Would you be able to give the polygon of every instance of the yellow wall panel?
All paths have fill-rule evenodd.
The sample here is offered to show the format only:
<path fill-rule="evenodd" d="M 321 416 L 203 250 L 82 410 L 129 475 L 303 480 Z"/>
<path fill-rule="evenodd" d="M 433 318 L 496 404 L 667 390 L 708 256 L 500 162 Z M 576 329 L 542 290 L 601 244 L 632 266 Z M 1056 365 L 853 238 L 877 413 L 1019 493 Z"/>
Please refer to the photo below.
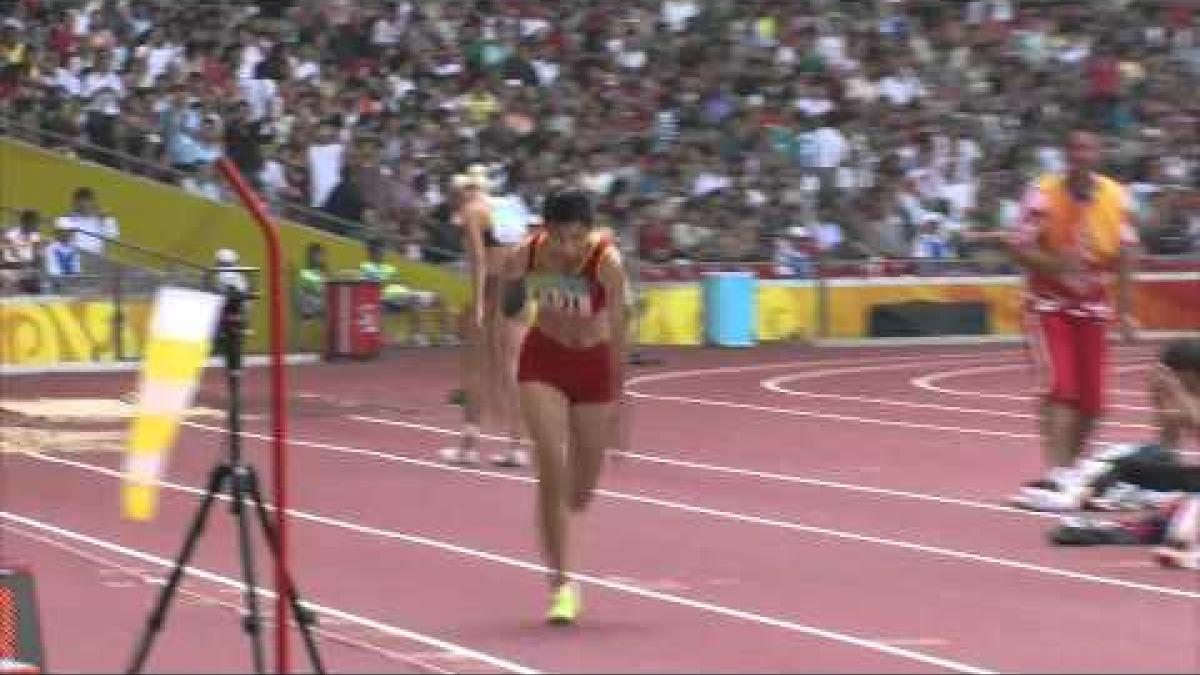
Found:
<path fill-rule="evenodd" d="M 807 284 L 760 284 L 757 295 L 758 309 L 758 340 L 762 342 L 812 339 L 817 335 L 818 319 L 817 291 L 814 286 Z"/>
<path fill-rule="evenodd" d="M 698 345 L 702 343 L 701 287 L 697 284 L 682 284 L 678 285 L 645 286 L 642 293 L 643 308 L 638 320 L 638 341 L 643 344 L 668 345 Z"/>
<path fill-rule="evenodd" d="M 108 301 L 90 300 L 21 298 L 0 301 L 0 364 L 15 365 L 43 365 L 63 362 L 114 361 L 117 355 L 114 325 L 114 305 Z M 137 300 L 124 303 L 124 326 L 122 332 L 122 350 L 127 357 L 140 354 L 149 315 L 150 301 Z"/>

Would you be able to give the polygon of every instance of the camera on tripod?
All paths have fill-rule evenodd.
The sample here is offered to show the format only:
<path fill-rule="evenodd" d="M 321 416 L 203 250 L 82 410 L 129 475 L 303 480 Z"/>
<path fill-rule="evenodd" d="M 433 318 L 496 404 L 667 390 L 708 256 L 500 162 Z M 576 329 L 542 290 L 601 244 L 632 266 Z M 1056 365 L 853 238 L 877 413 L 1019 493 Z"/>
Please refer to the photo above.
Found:
<path fill-rule="evenodd" d="M 238 254 L 231 249 L 225 248 L 216 252 L 214 267 L 206 271 L 204 282 L 205 289 L 222 296 L 224 300 L 214 339 L 214 351 L 225 356 L 227 367 L 240 369 L 241 343 L 249 332 L 247 316 L 249 302 L 259 297 L 251 282 L 251 276 L 259 272 L 258 268 L 238 266 Z"/>
<path fill-rule="evenodd" d="M 250 640 L 254 672 L 267 673 L 263 632 L 264 621 L 259 605 L 259 589 L 251 530 L 258 525 L 277 570 L 283 569 L 278 532 L 269 516 L 256 470 L 242 455 L 242 342 L 248 330 L 248 303 L 258 297 L 250 281 L 258 268 L 238 267 L 238 255 L 228 248 L 217 251 L 215 266 L 205 271 L 202 282 L 204 290 L 224 298 L 214 337 L 214 349 L 224 356 L 227 393 L 226 424 L 226 455 L 211 471 L 204 496 L 190 526 L 166 583 L 162 588 L 135 647 L 128 673 L 141 673 L 157 635 L 162 630 L 170 604 L 175 596 L 218 496 L 227 498 L 237 524 L 239 557 L 243 576 L 245 608 L 241 618 L 241 628 Z M 292 619 L 300 628 L 306 649 L 317 673 L 326 673 L 312 628 L 316 623 L 316 613 L 302 605 L 291 575 L 284 569 L 279 581 L 281 588 L 287 588 L 286 599 Z"/>

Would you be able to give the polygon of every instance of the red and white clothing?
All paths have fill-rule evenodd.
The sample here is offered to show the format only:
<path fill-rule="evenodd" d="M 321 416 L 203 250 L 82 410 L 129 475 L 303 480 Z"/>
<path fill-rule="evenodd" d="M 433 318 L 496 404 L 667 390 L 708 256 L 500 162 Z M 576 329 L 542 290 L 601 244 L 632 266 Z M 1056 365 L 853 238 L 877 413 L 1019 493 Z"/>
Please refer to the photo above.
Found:
<path fill-rule="evenodd" d="M 1026 321 L 1030 350 L 1039 376 L 1040 394 L 1052 401 L 1072 406 L 1088 416 L 1097 416 L 1103 411 L 1108 358 L 1107 329 L 1114 314 L 1111 290 L 1122 251 L 1137 245 L 1138 239 L 1129 216 L 1131 203 L 1127 190 L 1114 180 L 1096 174 L 1092 194 L 1085 202 L 1073 197 L 1067 188 L 1064 176 L 1043 177 L 1025 194 L 1012 242 L 1015 247 L 1079 259 L 1082 271 L 1070 279 L 1033 270 L 1026 271 Z"/>

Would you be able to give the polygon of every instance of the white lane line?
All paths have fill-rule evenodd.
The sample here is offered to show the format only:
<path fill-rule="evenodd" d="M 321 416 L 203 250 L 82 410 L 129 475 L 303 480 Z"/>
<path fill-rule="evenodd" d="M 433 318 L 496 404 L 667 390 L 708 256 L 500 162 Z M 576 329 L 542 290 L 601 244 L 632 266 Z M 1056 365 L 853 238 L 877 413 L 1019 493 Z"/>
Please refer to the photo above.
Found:
<path fill-rule="evenodd" d="M 1029 433 L 982 429 L 978 428 L 915 422 L 821 412 L 809 410 L 743 403 L 697 397 L 654 394 L 627 389 L 627 396 L 653 401 L 745 410 L 769 414 L 819 419 L 912 429 L 1024 440 L 1040 440 L 1039 436 Z"/>
<path fill-rule="evenodd" d="M 627 380 L 627 386 L 705 376 L 750 373 L 786 368 L 798 370 L 811 366 L 823 366 L 845 364 L 849 361 L 860 364 L 882 365 L 907 363 L 928 364 L 931 358 L 950 360 L 974 360 L 1018 356 L 1019 352 L 1008 354 L 1000 352 L 988 352 L 968 353 L 956 353 L 916 355 L 891 355 L 863 356 L 855 354 L 844 354 L 822 358 L 807 359 L 798 357 L 790 360 L 735 366 L 720 366 L 689 369 L 671 369 L 632 377 Z"/>
<path fill-rule="evenodd" d="M 151 577 L 143 570 L 125 566 L 116 560 L 92 553 L 53 536 L 37 534 L 31 529 L 11 525 L 0 525 L 0 530 L 58 549 L 97 566 L 101 576 L 110 578 L 100 583 L 111 588 L 136 588 L 140 585 L 160 585 L 166 581 L 160 577 Z M 406 653 L 393 651 L 369 641 L 357 638 L 329 629 L 346 623 L 327 619 L 319 626 L 314 626 L 312 631 L 330 641 L 374 653 L 384 658 L 407 663 L 440 674 L 449 675 L 454 672 L 429 661 L 422 660 L 420 653 Z M 226 600 L 188 588 L 185 583 L 178 588 L 179 592 L 196 604 L 214 606 L 240 613 L 245 609 L 243 603 Z M 273 608 L 263 608 L 266 627 L 273 630 L 276 624 L 273 614 Z M 222 587 L 215 591 L 218 595 L 239 593 L 238 589 Z M 121 576 L 117 580 L 111 580 L 115 573 Z"/>
<path fill-rule="evenodd" d="M 535 675 L 539 672 L 522 665 L 440 639 L 305 600 L 302 604 L 313 611 L 394 637 L 398 637 L 442 650 L 451 651 L 512 673 Z M 174 566 L 174 561 L 65 528 L 7 511 L 0 511 L 0 518 L 34 529 L 51 533 L 60 537 L 161 567 L 170 568 Z M 244 590 L 245 586 L 240 582 L 197 567 L 189 566 L 185 568 L 186 574 L 233 589 Z M 104 469 L 96 472 L 120 479 L 120 473 L 83 463 L 66 461 L 61 463 L 91 470 Z M 173 488 L 199 495 L 204 494 L 203 490 L 163 484 Z M 266 589 L 258 588 L 258 594 L 271 599 L 275 599 L 275 593 Z M 39 455 L 25 455 L 30 458 L 47 459 Z"/>
<path fill-rule="evenodd" d="M 584 573 L 573 573 L 572 577 L 588 584 L 648 599 L 761 625 L 768 626 L 865 649 L 962 673 L 989 675 L 992 671 L 971 665 L 834 631 L 672 594 L 620 583 Z M 317 515 L 290 508 L 287 515 L 296 519 L 376 537 L 418 545 L 470 558 L 491 562 L 545 575 L 549 570 L 539 564 L 425 537 L 377 528 Z M 172 565 L 170 561 L 10 513 L 0 512 L 0 516 L 33 527 L 42 527 L 49 531 L 158 564 Z M 28 458 L 72 467 L 119 479 L 122 474 L 114 470 L 56 457 L 30 454 Z M 161 487 L 201 496 L 204 491 L 193 487 L 162 481 Z M 224 583 L 238 583 L 198 569 L 197 575 Z M 450 644 L 439 640 L 427 642 L 445 650 Z M 293 440 L 294 445 L 324 446 Z M 486 472 L 465 470 L 464 472 L 492 475 Z M 338 618 L 352 616 L 339 611 Z M 321 606 L 311 603 L 305 604 L 316 609 Z M 533 672 L 526 669 L 512 672 Z M 491 657 L 494 662 L 507 663 Z M 244 434 L 253 438 L 255 434 Z"/>
<path fill-rule="evenodd" d="M 865 356 L 849 352 L 823 358 L 806 358 L 799 356 L 788 360 L 738 366 L 718 366 L 687 369 L 672 369 L 631 377 L 627 382 L 627 386 L 705 376 L 758 372 L 784 368 L 798 370 L 811 365 L 819 366 L 852 363 L 879 365 L 914 361 L 927 365 L 934 361 L 951 360 L 974 360 L 978 363 L 982 360 L 1003 359 L 1007 362 L 1025 358 L 1025 352 L 1020 349 L 1006 349 L 940 353 L 934 352 L 917 355 L 887 355 Z M 1112 350 L 1115 355 L 1126 350 L 1140 356 L 1143 351 L 1134 346 L 1130 347 L 1118 345 Z"/>
<path fill-rule="evenodd" d="M 768 391 L 788 396 L 853 403 L 864 403 L 883 406 L 928 410 L 1028 420 L 1036 420 L 1038 416 L 1028 413 L 963 407 L 921 402 L 837 394 L 820 393 L 804 390 L 793 389 L 784 385 L 792 382 L 841 375 L 869 372 L 874 373 L 920 367 L 914 363 L 879 367 L 871 366 L 811 371 L 787 374 L 759 381 L 760 386 Z M 1122 428 L 1144 430 L 1156 430 L 1150 425 L 1109 421 L 1100 423 L 1102 427 Z"/>
<path fill-rule="evenodd" d="M 1003 372 L 1026 366 L 1020 365 L 989 365 L 977 367 L 949 370 L 940 370 L 910 380 L 910 384 L 916 388 L 947 395 L 985 399 L 1006 400 L 1030 403 L 1036 400 L 1035 396 L 1000 393 L 996 392 L 983 392 L 957 389 L 940 386 L 938 383 L 948 379 Z M 1110 408 L 1140 412 L 1153 412 L 1153 408 L 1120 404 L 1109 404 Z M 1145 368 L 1151 361 L 1116 366 L 1115 371 L 1124 372 Z"/>
<path fill-rule="evenodd" d="M 652 394 L 631 390 L 627 390 L 627 396 L 654 401 L 753 411 L 770 414 L 845 422 L 942 432 L 1025 440 L 1037 440 L 1038 436 L 1027 433 L 992 430 L 926 423 L 922 423 L 829 413 L 718 400 L 694 397 Z"/>
<path fill-rule="evenodd" d="M 793 484 L 825 488 L 959 506 L 1031 518 L 1048 519 L 1059 519 L 1059 514 L 1032 511 L 1000 504 L 901 490 L 868 486 L 767 471 L 756 470 L 671 458 L 663 456 L 624 450 L 612 452 L 613 454 L 648 463 L 720 474 Z M 443 435 L 455 435 L 459 433 L 445 428 L 407 421 L 367 416 L 355 415 L 346 417 L 354 421 L 374 424 L 396 426 Z M 405 458 L 397 461 L 409 461 L 422 466 L 435 466 L 439 468 L 461 468 L 419 460 Z M 488 440 L 507 441 L 507 437 L 483 433 L 481 437 Z M 493 474 L 502 477 L 510 477 L 510 474 Z"/>
<path fill-rule="evenodd" d="M 1200 594 L 1178 589 L 1106 577 L 1019 561 L 898 540 L 800 524 L 792 522 L 726 511 L 638 494 L 601 489 L 595 494 L 613 499 L 713 517 L 717 519 L 763 526 L 926 553 L 952 559 L 989 564 L 1078 581 L 1143 591 L 1174 597 L 1200 599 Z M 466 467 L 451 466 L 436 462 L 388 454 L 378 451 L 303 440 L 291 440 L 291 444 L 360 456 L 364 456 L 391 462 L 436 469 L 442 471 L 528 484 L 537 483 L 533 478 Z M 394 420 L 382 420 L 382 423 L 445 435 L 457 435 L 458 431 Z M 224 434 L 220 429 L 192 423 L 184 423 L 195 428 Z M 257 440 L 269 440 L 270 436 L 243 432 L 245 437 Z M 102 468 L 61 459 L 45 457 L 50 461 L 78 464 L 82 467 Z M 367 421 L 373 419 L 354 416 L 354 420 Z"/>

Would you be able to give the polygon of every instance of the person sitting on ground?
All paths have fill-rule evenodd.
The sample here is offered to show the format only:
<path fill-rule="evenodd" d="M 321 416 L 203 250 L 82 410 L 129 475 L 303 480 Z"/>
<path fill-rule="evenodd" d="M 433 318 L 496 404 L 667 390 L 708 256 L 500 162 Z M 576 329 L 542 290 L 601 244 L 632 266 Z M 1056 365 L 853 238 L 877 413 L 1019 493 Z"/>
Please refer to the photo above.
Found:
<path fill-rule="evenodd" d="M 384 259 L 385 245 L 381 240 L 373 239 L 366 243 L 367 260 L 360 264 L 360 273 L 364 279 L 375 281 L 381 283 L 381 300 L 385 311 L 409 314 L 411 323 L 410 342 L 413 346 L 425 346 L 429 344 L 429 327 L 424 325 L 429 309 L 436 310 L 439 326 L 439 334 L 444 342 L 447 338 L 449 324 L 445 303 L 437 293 L 415 289 L 397 282 L 398 269 Z"/>
<path fill-rule="evenodd" d="M 1158 431 L 1157 443 L 1129 449 L 1122 453 L 1120 448 L 1101 451 L 1100 460 L 1104 459 L 1103 453 L 1108 451 L 1109 467 L 1093 464 L 1088 489 L 1094 495 L 1103 495 L 1115 485 L 1127 485 L 1158 492 L 1200 492 L 1200 465 L 1183 464 L 1179 451 L 1189 432 L 1200 438 L 1200 338 L 1185 338 L 1172 341 L 1165 346 L 1150 378 L 1150 392 L 1153 402 L 1155 425 Z"/>
<path fill-rule="evenodd" d="M 1108 448 L 1080 464 L 1080 470 L 1091 475 L 1087 487 L 1091 494 L 1101 496 L 1088 500 L 1092 506 L 1103 506 L 1104 497 L 1123 487 L 1163 494 L 1184 493 L 1164 501 L 1163 508 L 1146 520 L 1131 524 L 1090 524 L 1086 527 L 1074 522 L 1063 523 L 1051 533 L 1056 543 L 1162 543 L 1155 551 L 1156 558 L 1163 566 L 1200 570 L 1200 464 L 1184 463 L 1178 452 L 1190 432 L 1200 441 L 1200 337 L 1174 340 L 1165 347 L 1151 375 L 1150 386 L 1158 432 L 1157 444 Z M 1146 522 L 1158 523 L 1156 531 L 1149 539 L 1144 535 Z"/>

